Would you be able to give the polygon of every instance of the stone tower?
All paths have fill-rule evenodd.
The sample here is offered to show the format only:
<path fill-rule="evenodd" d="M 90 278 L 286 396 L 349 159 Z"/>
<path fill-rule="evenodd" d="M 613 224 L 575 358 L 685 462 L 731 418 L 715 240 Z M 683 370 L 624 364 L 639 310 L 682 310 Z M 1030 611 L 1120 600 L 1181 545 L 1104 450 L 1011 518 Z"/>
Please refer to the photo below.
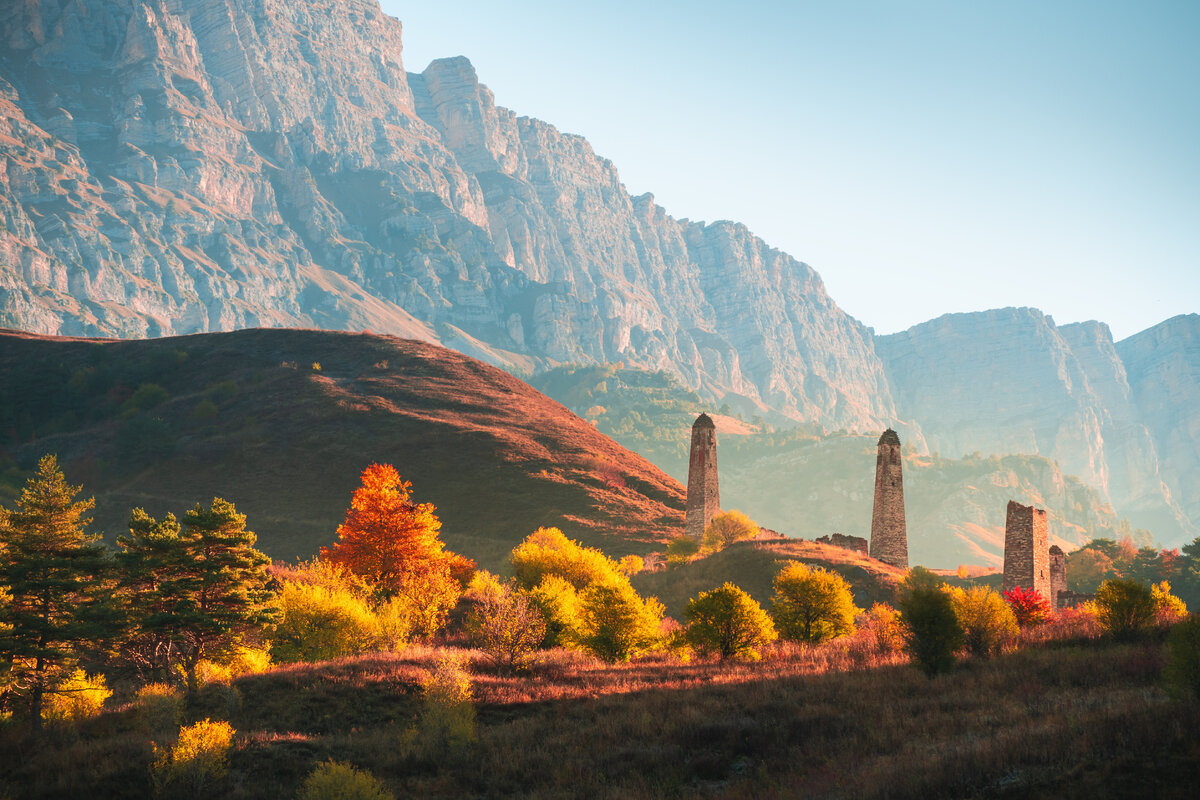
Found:
<path fill-rule="evenodd" d="M 897 433 L 889 428 L 881 436 L 878 443 L 873 513 L 869 551 L 871 557 L 902 569 L 908 569 L 907 541 L 902 476 L 901 443 Z"/>
<path fill-rule="evenodd" d="M 700 541 L 708 524 L 720 509 L 715 428 L 713 421 L 707 414 L 701 413 L 694 423 L 692 429 L 688 479 L 685 524 L 685 535 Z"/>
<path fill-rule="evenodd" d="M 1004 559 L 1003 592 L 1018 587 L 1035 590 L 1049 601 L 1051 595 L 1050 560 L 1046 511 L 1010 501 L 1007 506 Z"/>
<path fill-rule="evenodd" d="M 1065 553 L 1059 546 L 1055 545 L 1049 548 L 1050 604 L 1052 609 L 1057 610 L 1059 594 L 1066 591 L 1065 564 Z"/>

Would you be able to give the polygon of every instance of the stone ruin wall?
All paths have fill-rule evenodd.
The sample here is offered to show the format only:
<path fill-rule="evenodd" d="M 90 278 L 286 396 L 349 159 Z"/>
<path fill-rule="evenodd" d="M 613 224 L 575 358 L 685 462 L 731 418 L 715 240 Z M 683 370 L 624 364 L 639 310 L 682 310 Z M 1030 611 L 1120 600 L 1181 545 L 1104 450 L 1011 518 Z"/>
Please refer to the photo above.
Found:
<path fill-rule="evenodd" d="M 814 540 L 815 542 L 830 545 L 860 553 L 866 557 L 869 553 L 868 541 L 866 538 L 843 534 L 835 532 L 831 535 L 823 535 Z"/>
<path fill-rule="evenodd" d="M 1050 572 L 1050 554 L 1048 544 L 1048 528 L 1045 510 L 1023 505 L 1011 500 L 1007 505 L 1005 538 L 1003 592 L 1019 587 L 1037 591 L 1049 601 L 1051 595 Z"/>

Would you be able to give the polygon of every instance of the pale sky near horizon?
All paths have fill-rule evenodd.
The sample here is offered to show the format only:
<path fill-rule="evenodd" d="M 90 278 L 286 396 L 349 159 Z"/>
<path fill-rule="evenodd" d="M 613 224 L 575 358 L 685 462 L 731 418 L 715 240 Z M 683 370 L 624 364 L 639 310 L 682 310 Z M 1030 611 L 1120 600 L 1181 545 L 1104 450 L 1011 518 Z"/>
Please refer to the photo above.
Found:
<path fill-rule="evenodd" d="M 671 216 L 696 220 L 732 219 L 819 271 L 837 304 L 878 333 L 892 333 L 946 313 L 1029 305 L 1050 314 L 1060 324 L 1096 318 L 1109 324 L 1118 340 L 1177 314 L 1200 312 L 1200 2 L 1082 0 L 769 2 L 744 3 L 613 0 L 597 7 L 542 0 L 423 0 L 382 0 L 383 9 L 403 22 L 405 68 L 420 72 L 433 58 L 466 55 L 501 105 L 586 137 L 598 154 L 612 160 L 631 195 L 650 191 Z"/>

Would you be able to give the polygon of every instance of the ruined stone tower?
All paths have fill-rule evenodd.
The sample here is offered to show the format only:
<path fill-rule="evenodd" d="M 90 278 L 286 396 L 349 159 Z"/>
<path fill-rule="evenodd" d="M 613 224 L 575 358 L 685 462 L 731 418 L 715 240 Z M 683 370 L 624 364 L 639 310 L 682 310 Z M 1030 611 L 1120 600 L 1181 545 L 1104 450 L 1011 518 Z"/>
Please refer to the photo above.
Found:
<path fill-rule="evenodd" d="M 685 525 L 685 534 L 699 541 L 712 518 L 719 512 L 720 505 L 718 479 L 715 426 L 711 418 L 702 412 L 693 424 L 687 490 Z"/>
<path fill-rule="evenodd" d="M 1036 590 L 1049 601 L 1051 595 L 1050 560 L 1046 511 L 1010 501 L 1007 506 L 1004 560 L 1003 590 L 1007 591 L 1017 587 Z"/>
<path fill-rule="evenodd" d="M 1057 609 L 1059 595 L 1066 590 L 1065 565 L 1065 553 L 1059 546 L 1055 545 L 1049 548 L 1050 600 L 1051 609 Z"/>
<path fill-rule="evenodd" d="M 902 569 L 908 569 L 907 541 L 902 478 L 901 444 L 897 433 L 890 428 L 881 435 L 878 443 L 876 475 L 869 556 Z"/>

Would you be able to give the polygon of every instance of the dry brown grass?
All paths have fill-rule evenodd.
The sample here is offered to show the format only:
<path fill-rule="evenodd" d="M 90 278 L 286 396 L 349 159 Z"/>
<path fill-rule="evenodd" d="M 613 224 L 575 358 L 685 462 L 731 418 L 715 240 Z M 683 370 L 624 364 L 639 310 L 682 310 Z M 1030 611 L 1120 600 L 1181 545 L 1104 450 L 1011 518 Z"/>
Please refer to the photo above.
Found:
<path fill-rule="evenodd" d="M 702 661 L 686 664 L 666 656 L 611 666 L 565 650 L 546 653 L 525 676 L 499 676 L 479 653 L 457 650 L 470 663 L 478 712 L 478 739 L 462 748 L 436 755 L 404 744 L 420 710 L 420 681 L 447 652 L 436 646 L 281 669 L 237 681 L 238 703 L 224 703 L 238 736 L 231 762 L 232 797 L 291 797 L 314 765 L 331 757 L 372 771 L 399 797 L 765 797 L 1065 797 L 1126 796 L 1188 797 L 1200 771 L 1200 747 L 1194 739 L 1200 708 L 1175 703 L 1159 686 L 1164 657 L 1161 635 L 1130 645 L 1089 638 L 1049 639 L 988 661 L 964 661 L 954 673 L 930 681 L 900 657 L 876 654 L 857 636 L 814 648 L 785 644 L 773 647 L 761 663 Z M 126 708 L 118 708 L 34 749 L 8 733 L 0 750 L 0 777 L 13 797 L 142 796 L 150 748 Z M 212 704 L 192 712 L 211 716 Z"/>

